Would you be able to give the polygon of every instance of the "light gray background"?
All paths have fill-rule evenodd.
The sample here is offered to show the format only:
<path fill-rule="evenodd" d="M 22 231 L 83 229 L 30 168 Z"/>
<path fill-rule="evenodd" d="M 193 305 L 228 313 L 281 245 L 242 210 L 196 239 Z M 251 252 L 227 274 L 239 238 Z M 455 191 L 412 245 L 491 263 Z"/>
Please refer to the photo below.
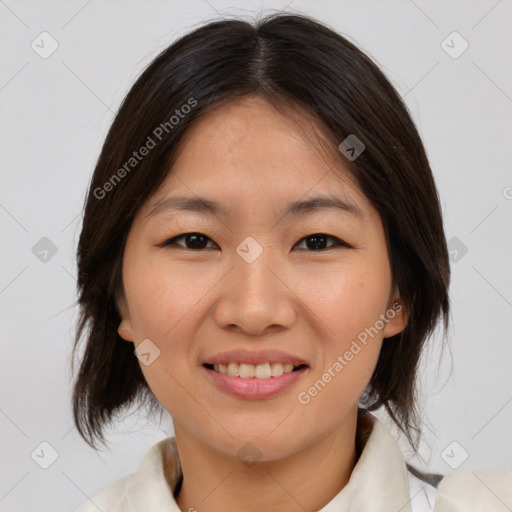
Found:
<path fill-rule="evenodd" d="M 1 381 L 0 411 L 1 445 L 0 511 L 71 511 L 102 487 L 135 470 L 138 461 L 151 445 L 172 433 L 172 422 L 156 426 L 135 415 L 120 423 L 109 437 L 113 452 L 94 453 L 79 437 L 71 419 L 69 360 L 76 318 L 74 254 L 80 228 L 80 216 L 85 192 L 105 134 L 126 91 L 150 60 L 180 35 L 211 19 L 281 9 L 309 14 L 332 25 L 374 58 L 404 97 L 425 142 L 441 198 L 447 236 L 452 252 L 452 320 L 449 349 L 439 353 L 440 336 L 423 362 L 422 385 L 427 394 L 424 403 L 424 441 L 416 464 L 445 473 L 454 467 L 512 469 L 512 380 L 511 376 L 512 344 L 512 229 L 511 115 L 512 111 L 512 1 L 488 1 L 260 1 L 230 2 L 222 0 L 154 1 L 71 1 L 65 2 L 0 0 L 1 73 L 0 80 L 0 164 L 1 168 L 0 215 L 2 242 L 0 249 Z M 52 55 L 44 60 L 30 45 L 46 30 L 60 45 Z M 451 58 L 441 44 L 455 30 L 470 44 L 458 58 Z M 48 237 L 59 251 L 45 263 L 34 255 L 31 248 L 43 237 Z M 41 464 L 53 451 L 41 442 L 48 442 L 59 456 L 48 469 L 42 469 L 30 456 L 35 449 Z M 452 54 L 462 48 L 460 39 L 447 39 Z"/>

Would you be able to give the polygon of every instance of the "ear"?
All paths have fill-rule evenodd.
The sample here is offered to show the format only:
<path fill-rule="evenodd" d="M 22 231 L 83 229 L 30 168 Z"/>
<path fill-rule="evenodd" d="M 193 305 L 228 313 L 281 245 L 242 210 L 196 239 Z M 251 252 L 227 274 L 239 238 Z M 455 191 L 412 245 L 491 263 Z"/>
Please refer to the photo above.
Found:
<path fill-rule="evenodd" d="M 131 323 L 129 319 L 123 319 L 120 324 L 118 328 L 118 335 L 126 341 L 133 342 L 133 335 Z"/>
<path fill-rule="evenodd" d="M 132 325 L 130 316 L 125 302 L 124 297 L 120 296 L 117 301 L 118 309 L 120 313 L 122 320 L 118 328 L 118 335 L 126 341 L 133 342 L 134 340 Z"/>
<path fill-rule="evenodd" d="M 409 312 L 401 300 L 398 291 L 392 295 L 392 297 L 389 301 L 385 314 L 385 326 L 383 332 L 383 338 L 389 338 L 401 332 L 406 328 L 409 318 Z"/>

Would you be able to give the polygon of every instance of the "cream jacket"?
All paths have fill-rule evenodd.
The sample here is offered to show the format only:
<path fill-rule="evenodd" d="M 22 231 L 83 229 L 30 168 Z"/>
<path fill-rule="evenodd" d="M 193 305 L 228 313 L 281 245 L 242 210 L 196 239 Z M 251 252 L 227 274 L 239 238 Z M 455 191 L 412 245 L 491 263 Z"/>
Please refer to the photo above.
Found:
<path fill-rule="evenodd" d="M 319 512 L 503 512 L 512 510 L 512 472 L 496 470 L 456 470 L 444 476 L 437 488 L 420 480 L 408 472 L 399 446 L 382 422 L 369 413 L 363 413 L 358 428 L 357 444 L 360 455 L 347 485 L 327 504 Z M 135 472 L 113 483 L 95 494 L 74 512 L 168 512 L 181 512 L 172 494 L 180 483 L 182 475 L 175 438 L 169 437 L 155 444 L 146 452 Z M 169 472 L 166 479 L 164 472 L 164 460 Z"/>

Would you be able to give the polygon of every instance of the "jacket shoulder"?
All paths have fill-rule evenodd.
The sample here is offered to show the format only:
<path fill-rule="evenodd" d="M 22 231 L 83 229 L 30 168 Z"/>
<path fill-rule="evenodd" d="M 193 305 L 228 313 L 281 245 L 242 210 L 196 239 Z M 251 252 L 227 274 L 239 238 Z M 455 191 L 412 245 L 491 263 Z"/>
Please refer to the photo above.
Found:
<path fill-rule="evenodd" d="M 456 470 L 444 476 L 439 485 L 437 498 L 435 503 L 434 512 L 480 512 L 484 510 L 488 512 L 512 509 L 512 472 L 501 470 Z"/>
<path fill-rule="evenodd" d="M 112 483 L 94 494 L 78 508 L 72 512 L 98 512 L 99 509 L 103 512 L 128 512 L 126 491 L 127 485 L 133 474 L 130 474 Z"/>

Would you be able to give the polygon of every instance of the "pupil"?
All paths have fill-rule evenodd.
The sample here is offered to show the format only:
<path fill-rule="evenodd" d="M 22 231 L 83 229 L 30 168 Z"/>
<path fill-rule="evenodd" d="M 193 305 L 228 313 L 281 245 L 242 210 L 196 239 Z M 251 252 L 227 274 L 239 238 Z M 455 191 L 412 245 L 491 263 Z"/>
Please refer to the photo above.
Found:
<path fill-rule="evenodd" d="M 312 240 L 315 241 L 311 244 L 307 243 L 307 246 L 310 248 L 321 249 L 326 247 L 322 247 L 320 246 L 325 246 L 325 242 L 327 237 L 324 235 L 313 235 L 307 238 L 307 242 Z"/>
<path fill-rule="evenodd" d="M 191 248 L 197 249 L 204 248 L 205 242 L 205 237 L 199 234 L 189 234 L 191 235 L 187 235 L 187 242 L 192 242 L 186 244 L 192 246 Z"/>

